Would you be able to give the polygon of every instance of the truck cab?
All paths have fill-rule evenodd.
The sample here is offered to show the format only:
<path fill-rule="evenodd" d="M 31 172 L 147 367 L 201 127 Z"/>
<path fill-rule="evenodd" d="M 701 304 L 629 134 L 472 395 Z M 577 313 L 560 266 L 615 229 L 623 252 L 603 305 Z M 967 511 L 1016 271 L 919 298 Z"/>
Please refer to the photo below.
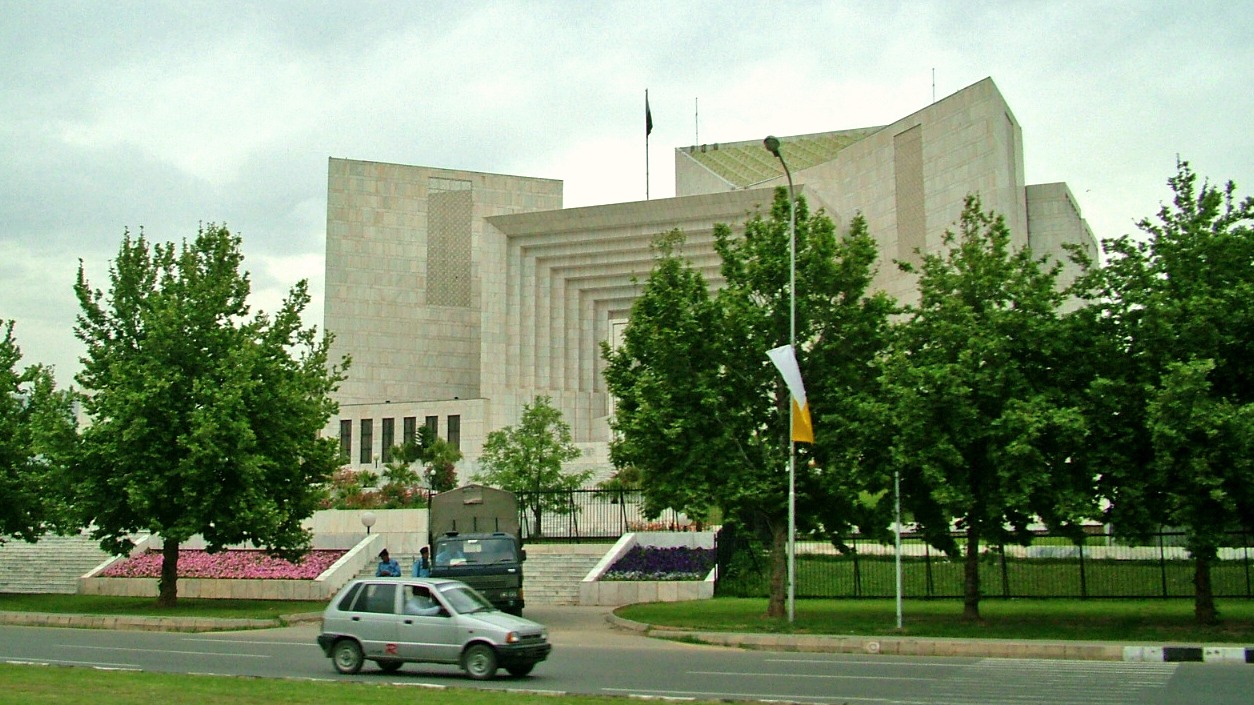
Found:
<path fill-rule="evenodd" d="M 433 540 L 432 577 L 453 578 L 469 584 L 485 596 L 499 609 L 520 616 L 525 605 L 522 587 L 522 563 L 525 559 L 525 554 L 516 537 L 503 532 L 475 533 L 446 532 Z"/>

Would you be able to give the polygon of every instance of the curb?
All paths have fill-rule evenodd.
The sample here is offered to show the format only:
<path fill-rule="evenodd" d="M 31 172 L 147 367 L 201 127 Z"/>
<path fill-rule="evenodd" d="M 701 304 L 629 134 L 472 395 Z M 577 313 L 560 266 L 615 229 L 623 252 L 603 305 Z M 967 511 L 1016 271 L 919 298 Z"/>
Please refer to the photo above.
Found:
<path fill-rule="evenodd" d="M 152 617 L 117 615 L 72 614 L 0 611 L 0 625 L 86 628 L 143 631 L 165 631 L 196 632 L 263 629 L 283 626 L 281 619 L 237 619 L 170 617 Z"/>
<path fill-rule="evenodd" d="M 1050 642 L 979 639 L 948 639 L 913 637 L 753 634 L 694 631 L 655 626 L 624 619 L 611 613 L 606 618 L 614 627 L 637 632 L 650 637 L 729 647 L 801 652 L 879 655 L 1008 658 L 1145 662 L 1254 663 L 1254 647 L 1134 645 L 1097 642 Z"/>
<path fill-rule="evenodd" d="M 1124 661 L 1148 662 L 1195 662 L 1218 663 L 1254 663 L 1254 647 L 1222 647 L 1210 646 L 1206 647 L 1188 646 L 1126 646 L 1124 650 Z"/>

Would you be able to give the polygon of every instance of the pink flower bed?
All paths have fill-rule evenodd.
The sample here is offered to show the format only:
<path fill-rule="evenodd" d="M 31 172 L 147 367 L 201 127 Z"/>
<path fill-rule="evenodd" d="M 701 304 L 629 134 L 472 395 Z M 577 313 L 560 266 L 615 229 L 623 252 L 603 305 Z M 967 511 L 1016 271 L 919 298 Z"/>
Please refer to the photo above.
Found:
<path fill-rule="evenodd" d="M 311 550 L 299 564 L 271 557 L 258 550 L 227 550 L 212 555 L 203 550 L 180 550 L 178 573 L 180 578 L 249 579 L 275 579 L 308 580 L 316 578 L 345 554 L 345 550 Z M 163 561 L 160 551 L 149 551 L 143 554 L 115 563 L 101 573 L 99 577 L 140 578 L 159 578 Z"/>

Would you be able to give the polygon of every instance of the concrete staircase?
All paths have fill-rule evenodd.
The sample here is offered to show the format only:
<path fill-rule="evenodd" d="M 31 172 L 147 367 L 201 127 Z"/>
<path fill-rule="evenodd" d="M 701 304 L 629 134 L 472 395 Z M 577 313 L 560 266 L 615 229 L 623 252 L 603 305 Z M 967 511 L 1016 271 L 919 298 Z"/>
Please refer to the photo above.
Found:
<path fill-rule="evenodd" d="M 88 573 L 109 559 L 110 555 L 100 549 L 98 543 L 83 534 L 67 536 L 44 535 L 34 544 L 5 536 L 5 543 L 0 544 L 0 593 L 38 594 L 42 593 L 75 594 L 78 589 L 78 578 Z"/>
<path fill-rule="evenodd" d="M 527 605 L 580 605 L 580 583 L 590 570 L 613 548 L 613 544 L 526 544 L 527 559 L 524 565 L 524 592 Z"/>

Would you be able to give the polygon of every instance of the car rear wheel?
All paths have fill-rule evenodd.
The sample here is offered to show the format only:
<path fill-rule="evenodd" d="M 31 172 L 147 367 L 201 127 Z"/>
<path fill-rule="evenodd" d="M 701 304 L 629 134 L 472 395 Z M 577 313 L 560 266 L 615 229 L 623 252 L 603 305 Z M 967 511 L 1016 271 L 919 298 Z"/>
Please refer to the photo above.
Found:
<path fill-rule="evenodd" d="M 513 677 L 524 677 L 531 673 L 535 665 L 534 663 L 527 663 L 518 665 L 508 666 L 506 669 Z"/>
<path fill-rule="evenodd" d="M 472 679 L 483 680 L 492 678 L 498 668 L 496 654 L 492 648 L 484 644 L 474 644 L 467 649 L 463 657 L 463 668 Z"/>
<path fill-rule="evenodd" d="M 342 674 L 356 674 L 361 670 L 364 661 L 362 649 L 358 643 L 351 639 L 343 639 L 335 644 L 332 653 L 332 659 L 335 669 Z"/>

